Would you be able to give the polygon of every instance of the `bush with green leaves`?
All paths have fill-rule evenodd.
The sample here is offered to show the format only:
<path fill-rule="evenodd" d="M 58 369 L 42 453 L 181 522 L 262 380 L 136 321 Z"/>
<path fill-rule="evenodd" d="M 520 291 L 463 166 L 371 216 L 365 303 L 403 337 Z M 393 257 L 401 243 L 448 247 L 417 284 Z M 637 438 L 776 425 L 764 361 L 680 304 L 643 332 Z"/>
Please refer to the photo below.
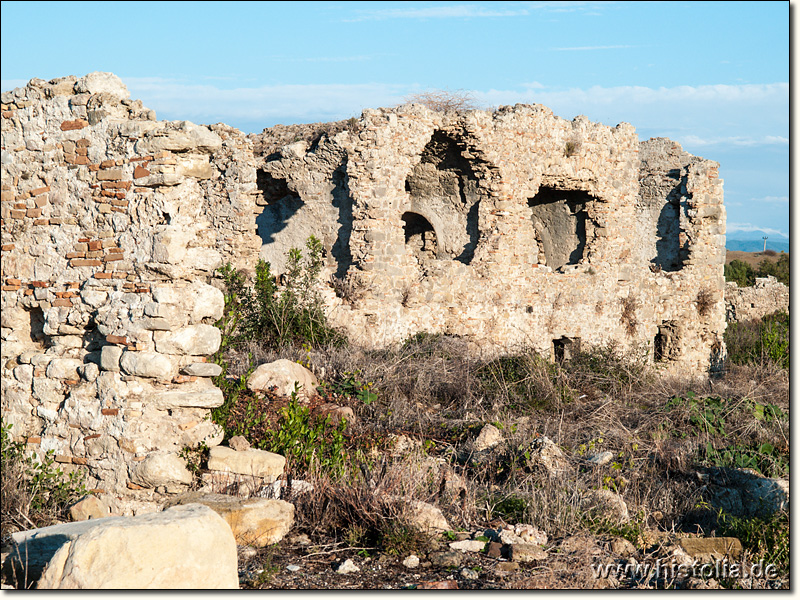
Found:
<path fill-rule="evenodd" d="M 300 345 L 305 342 L 315 346 L 330 344 L 343 345 L 346 341 L 344 336 L 328 324 L 321 299 L 315 287 L 322 268 L 322 243 L 312 235 L 306 242 L 306 256 L 300 249 L 292 248 L 287 255 L 287 271 L 285 275 L 285 285 L 279 287 L 268 263 L 262 260 L 258 261 L 252 286 L 248 284 L 246 276 L 228 264 L 218 270 L 225 284 L 225 306 L 223 316 L 216 324 L 223 331 L 219 357 L 230 347 L 241 342 L 253 340 L 279 346 Z"/>
<path fill-rule="evenodd" d="M 724 266 L 724 275 L 726 281 L 734 282 L 740 287 L 745 287 L 754 285 L 755 281 L 755 270 L 748 264 L 739 260 L 734 260 Z"/>
<path fill-rule="evenodd" d="M 32 453 L 27 450 L 25 442 L 13 440 L 11 424 L 0 423 L 2 466 L 2 525 L 4 533 L 8 525 L 23 529 L 45 526 L 65 517 L 68 507 L 88 492 L 83 482 L 83 474 L 80 470 L 66 474 L 55 462 L 53 450 L 48 451 L 40 460 Z"/>
<path fill-rule="evenodd" d="M 736 365 L 759 364 L 767 361 L 785 369 L 789 369 L 789 314 L 783 311 L 778 311 L 761 319 L 748 322 L 729 323 L 724 335 L 727 349 L 729 362 Z"/>

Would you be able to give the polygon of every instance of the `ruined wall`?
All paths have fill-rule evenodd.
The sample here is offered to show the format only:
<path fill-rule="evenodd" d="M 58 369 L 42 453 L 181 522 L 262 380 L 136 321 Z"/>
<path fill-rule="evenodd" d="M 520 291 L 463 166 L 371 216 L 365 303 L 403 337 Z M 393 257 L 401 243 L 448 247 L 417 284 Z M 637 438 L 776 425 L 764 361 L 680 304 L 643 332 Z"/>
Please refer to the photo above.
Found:
<path fill-rule="evenodd" d="M 324 290 L 331 319 L 359 343 L 375 347 L 398 342 L 419 331 L 439 332 L 467 337 L 475 353 L 496 353 L 523 346 L 557 358 L 568 344 L 580 341 L 584 347 L 617 341 L 625 348 L 641 347 L 666 368 L 699 373 L 719 363 L 723 355 L 725 214 L 717 164 L 685 153 L 671 140 L 655 139 L 641 143 L 628 123 L 612 128 L 579 117 L 570 122 L 556 117 L 546 107 L 519 105 L 492 112 L 435 113 L 415 104 L 397 108 L 365 111 L 356 128 L 294 142 L 277 153 L 260 152 L 259 178 L 286 194 L 264 210 L 275 216 L 261 217 L 262 255 L 281 271 L 284 252 L 315 232 L 328 250 L 326 274 L 339 280 Z M 271 132 L 265 129 L 255 143 L 271 148 Z"/>
<path fill-rule="evenodd" d="M 567 122 L 540 105 L 517 105 L 492 112 L 436 113 L 417 105 L 365 111 L 360 119 L 335 124 L 281 127 L 251 137 L 227 126 L 157 121 L 111 73 L 38 81 L 2 95 L 2 417 L 39 452 L 53 450 L 67 469 L 81 468 L 118 512 L 131 512 L 163 492 L 178 492 L 188 481 L 177 452 L 185 446 L 220 443 L 221 433 L 206 417 L 223 399 L 210 380 L 220 369 L 206 361 L 221 343 L 214 321 L 220 317 L 224 300 L 212 273 L 225 262 L 251 272 L 260 255 L 280 274 L 288 251 L 314 234 L 324 242 L 326 267 L 320 289 L 331 321 L 345 329 L 354 343 L 375 347 L 396 343 L 421 330 L 464 336 L 476 354 L 496 354 L 525 346 L 560 360 L 575 348 L 617 342 L 624 348 L 642 348 L 666 369 L 702 373 L 724 356 L 724 210 L 716 163 L 690 156 L 668 139 L 640 143 L 632 126 L 607 127 L 580 117 Z"/>
<path fill-rule="evenodd" d="M 789 312 L 790 305 L 789 298 L 789 287 L 778 281 L 772 275 L 764 278 L 756 278 L 755 286 L 740 287 L 734 282 L 726 282 L 725 292 L 726 316 L 729 322 L 742 322 L 752 320 L 758 320 L 777 311 Z"/>
<path fill-rule="evenodd" d="M 125 86 L 112 74 L 94 73 L 82 78 L 69 77 L 48 82 L 37 80 L 2 96 L 2 420 L 41 452 L 52 450 L 66 469 L 84 468 L 90 485 L 118 499 L 125 494 L 147 501 L 155 492 L 186 483 L 175 453 L 204 440 L 209 446 L 220 443 L 223 433 L 206 418 L 209 408 L 222 404 L 222 395 L 209 378 L 220 369 L 206 360 L 220 345 L 220 333 L 212 323 L 222 315 L 223 293 L 207 283 L 214 270 L 225 262 L 248 267 L 259 245 L 254 222 L 256 183 L 251 144 L 240 132 L 225 126 L 202 127 L 186 122 L 160 122 L 138 101 L 130 101 Z M 126 501 L 118 510 L 134 510 L 137 502 Z"/>

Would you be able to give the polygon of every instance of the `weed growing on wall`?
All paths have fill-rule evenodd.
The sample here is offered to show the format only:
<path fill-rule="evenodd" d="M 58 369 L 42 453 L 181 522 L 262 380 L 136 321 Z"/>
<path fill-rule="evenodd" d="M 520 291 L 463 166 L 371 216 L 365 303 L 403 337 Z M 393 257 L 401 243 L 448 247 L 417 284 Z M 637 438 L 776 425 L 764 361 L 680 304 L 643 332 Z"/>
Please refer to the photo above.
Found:
<path fill-rule="evenodd" d="M 0 432 L 2 451 L 2 525 L 4 533 L 8 526 L 14 526 L 20 529 L 27 529 L 31 526 L 44 526 L 64 518 L 68 506 L 87 493 L 82 472 L 76 470 L 66 475 L 54 461 L 54 451 L 48 451 L 41 460 L 26 451 L 25 443 L 13 441 L 11 424 L 1 423 Z"/>
<path fill-rule="evenodd" d="M 279 346 L 309 344 L 316 346 L 328 344 L 341 345 L 345 343 L 345 337 L 329 325 L 323 310 L 322 302 L 315 288 L 322 268 L 322 244 L 316 237 L 312 236 L 307 239 L 305 257 L 300 249 L 292 248 L 287 254 L 287 269 L 284 286 L 279 286 L 270 270 L 270 264 L 262 260 L 258 261 L 253 285 L 249 285 L 244 275 L 227 264 L 218 271 L 225 284 L 225 307 L 223 317 L 216 323 L 223 333 L 223 341 L 220 347 L 220 355 L 232 345 L 251 340 Z"/>

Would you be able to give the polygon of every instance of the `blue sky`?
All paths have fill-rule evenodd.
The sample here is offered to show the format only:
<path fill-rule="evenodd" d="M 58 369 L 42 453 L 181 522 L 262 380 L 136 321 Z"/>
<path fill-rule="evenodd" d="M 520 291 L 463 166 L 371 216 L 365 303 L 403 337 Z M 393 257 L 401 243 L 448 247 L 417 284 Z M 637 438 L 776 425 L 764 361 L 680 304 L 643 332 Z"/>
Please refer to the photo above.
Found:
<path fill-rule="evenodd" d="M 728 213 L 728 239 L 760 237 L 762 229 L 776 241 L 789 240 L 789 2 L 753 2 L 9 2 L 2 2 L 2 90 L 12 89 L 35 77 L 44 79 L 107 70 L 120 76 L 131 92 L 162 119 L 185 119 L 200 123 L 224 122 L 251 133 L 275 124 L 336 120 L 359 115 L 363 108 L 397 105 L 411 94 L 433 88 L 468 91 L 485 107 L 522 102 L 544 104 L 566 120 L 582 114 L 611 126 L 623 121 L 634 124 L 641 139 L 669 136 L 691 153 L 720 162 Z"/>

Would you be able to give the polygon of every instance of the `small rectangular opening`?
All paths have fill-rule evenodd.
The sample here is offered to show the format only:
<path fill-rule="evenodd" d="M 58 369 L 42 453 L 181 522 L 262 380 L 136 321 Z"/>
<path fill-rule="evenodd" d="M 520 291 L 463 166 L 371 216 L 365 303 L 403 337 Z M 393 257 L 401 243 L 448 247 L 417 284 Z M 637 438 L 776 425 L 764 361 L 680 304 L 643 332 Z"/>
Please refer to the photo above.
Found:
<path fill-rule="evenodd" d="M 570 361 L 580 350 L 580 338 L 573 338 L 563 337 L 558 339 L 553 339 L 553 350 L 554 360 L 557 362 Z"/>
<path fill-rule="evenodd" d="M 677 322 L 673 321 L 669 321 L 661 324 L 658 328 L 658 332 L 654 339 L 654 362 L 662 362 L 677 358 L 679 351 L 679 345 L 680 337 Z"/>

